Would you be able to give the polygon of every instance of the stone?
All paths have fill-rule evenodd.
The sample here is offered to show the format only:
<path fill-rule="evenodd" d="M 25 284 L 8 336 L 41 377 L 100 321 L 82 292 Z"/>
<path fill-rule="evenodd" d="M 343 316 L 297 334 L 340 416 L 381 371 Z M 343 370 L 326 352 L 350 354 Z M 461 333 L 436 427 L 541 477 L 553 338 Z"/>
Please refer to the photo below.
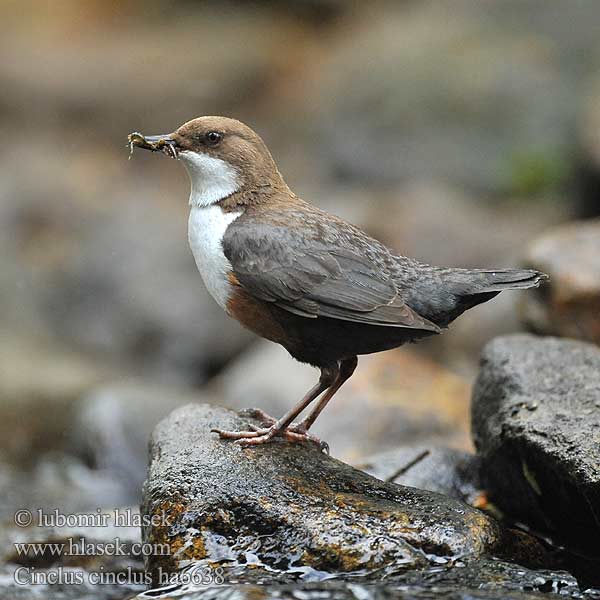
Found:
<path fill-rule="evenodd" d="M 189 405 L 176 410 L 158 425 L 151 440 L 151 455 L 141 514 L 158 524 L 143 527 L 143 540 L 155 544 L 168 544 L 172 551 L 165 556 L 148 556 L 147 569 L 156 583 L 165 573 L 176 573 L 192 561 L 217 566 L 253 565 L 259 573 L 300 573 L 323 578 L 328 573 L 372 573 L 379 581 L 384 573 L 400 573 L 457 558 L 473 558 L 508 550 L 517 554 L 522 542 L 489 516 L 457 500 L 435 493 L 383 482 L 321 452 L 312 444 L 290 444 L 282 441 L 255 448 L 246 448 L 220 439 L 209 430 L 214 427 L 229 429 L 242 427 L 246 422 L 230 410 L 206 405 Z"/>
<path fill-rule="evenodd" d="M 530 335 L 515 335 L 497 338 L 486 346 L 482 355 L 481 369 L 473 390 L 472 427 L 475 445 L 482 462 L 481 473 L 492 502 L 508 515 L 536 529 L 550 533 L 560 543 L 593 557 L 600 558 L 597 542 L 600 530 L 600 349 L 591 344 L 549 337 L 541 338 Z"/>
<path fill-rule="evenodd" d="M 527 253 L 526 262 L 533 267 L 547 273 L 550 277 L 550 281 L 531 293 L 524 296 L 525 320 L 537 331 L 547 334 L 576 338 L 600 344 L 600 219 L 570 223 L 551 230 L 534 241 Z"/>
<path fill-rule="evenodd" d="M 359 365 L 354 375 L 341 389 L 319 417 L 311 431 L 328 443 L 333 455 L 347 461 L 359 461 L 375 453 L 393 449 L 400 444 L 417 444 L 447 445 L 462 449 L 471 449 L 469 430 L 470 386 L 466 381 L 433 361 L 406 347 L 382 353 L 359 357 Z M 317 380 L 319 371 L 294 361 L 282 347 L 262 341 L 229 365 L 213 383 L 207 392 L 213 397 L 222 399 L 224 404 L 237 410 L 250 407 L 257 407 L 276 417 L 285 413 Z"/>

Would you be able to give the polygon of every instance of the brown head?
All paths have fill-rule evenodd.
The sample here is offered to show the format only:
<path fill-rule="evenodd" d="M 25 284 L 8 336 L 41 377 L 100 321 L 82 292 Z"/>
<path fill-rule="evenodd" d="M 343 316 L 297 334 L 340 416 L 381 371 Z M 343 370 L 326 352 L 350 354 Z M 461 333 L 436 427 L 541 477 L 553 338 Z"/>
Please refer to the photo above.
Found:
<path fill-rule="evenodd" d="M 265 194 L 270 190 L 276 191 L 287 188 L 269 151 L 262 139 L 249 127 L 243 123 L 234 119 L 218 116 L 205 116 L 188 121 L 171 134 L 156 136 L 144 136 L 140 134 L 131 134 L 129 138 L 131 145 L 153 150 L 159 150 L 182 161 L 188 172 L 192 186 L 190 202 L 199 205 L 208 205 L 231 197 L 236 203 L 245 204 Z"/>

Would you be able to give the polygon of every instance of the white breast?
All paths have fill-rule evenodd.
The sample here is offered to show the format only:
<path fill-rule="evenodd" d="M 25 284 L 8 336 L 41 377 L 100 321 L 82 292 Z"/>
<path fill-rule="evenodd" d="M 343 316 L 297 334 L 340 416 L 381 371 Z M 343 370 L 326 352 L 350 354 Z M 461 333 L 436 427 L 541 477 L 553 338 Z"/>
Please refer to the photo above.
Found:
<path fill-rule="evenodd" d="M 227 228 L 236 218 L 240 216 L 241 212 L 224 212 L 219 205 L 200 206 L 192 205 L 190 213 L 188 227 L 188 239 L 196 263 L 208 291 L 222 308 L 226 307 L 231 287 L 228 280 L 228 275 L 231 269 L 231 265 L 224 254 L 222 246 L 222 238 Z"/>

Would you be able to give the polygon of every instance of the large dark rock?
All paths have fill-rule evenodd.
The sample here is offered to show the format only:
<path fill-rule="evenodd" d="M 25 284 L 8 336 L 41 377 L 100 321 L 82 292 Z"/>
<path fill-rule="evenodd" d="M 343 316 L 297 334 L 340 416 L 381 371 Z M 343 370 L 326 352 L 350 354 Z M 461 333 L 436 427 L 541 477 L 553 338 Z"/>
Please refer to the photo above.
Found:
<path fill-rule="evenodd" d="M 487 553 L 534 554 L 540 550 L 536 544 L 504 530 L 495 520 L 459 501 L 435 493 L 383 482 L 322 453 L 314 446 L 280 442 L 261 447 L 244 449 L 234 443 L 221 440 L 209 428 L 216 427 L 229 429 L 243 427 L 246 421 L 230 411 L 206 405 L 190 405 L 176 410 L 156 427 L 151 444 L 151 459 L 142 510 L 144 515 L 161 522 L 144 529 L 144 540 L 170 546 L 169 555 L 148 557 L 147 568 L 157 583 L 165 573 L 174 572 L 192 561 L 209 561 L 211 566 L 249 564 L 282 574 L 294 572 L 375 574 L 379 580 L 386 573 L 401 573 L 413 568 L 425 568 L 439 561 L 445 565 L 459 557 L 478 557 Z"/>
<path fill-rule="evenodd" d="M 600 554 L 597 541 L 600 535 L 600 349 L 582 342 L 553 338 L 540 338 L 529 335 L 516 335 L 497 338 L 487 345 L 483 353 L 481 370 L 474 388 L 472 423 L 475 444 L 483 462 L 483 474 L 493 502 L 514 518 L 518 518 L 536 528 L 552 532 L 572 547 L 596 556 Z"/>

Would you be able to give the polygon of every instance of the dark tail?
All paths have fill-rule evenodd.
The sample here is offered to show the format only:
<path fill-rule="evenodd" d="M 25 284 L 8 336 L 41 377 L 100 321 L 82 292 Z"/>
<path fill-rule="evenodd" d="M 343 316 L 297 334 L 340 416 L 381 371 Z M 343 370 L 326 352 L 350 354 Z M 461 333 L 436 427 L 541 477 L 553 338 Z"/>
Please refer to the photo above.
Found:
<path fill-rule="evenodd" d="M 494 270 L 472 269 L 443 269 L 440 274 L 451 292 L 453 298 L 449 302 L 448 310 L 443 325 L 447 325 L 465 311 L 479 304 L 486 302 L 505 290 L 521 290 L 538 287 L 544 281 L 548 279 L 547 275 L 539 271 L 526 269 L 502 269 Z"/>
<path fill-rule="evenodd" d="M 527 289 L 539 286 L 543 281 L 548 279 L 547 275 L 541 272 L 535 270 L 521 269 L 503 269 L 499 270 L 467 270 L 465 274 L 469 277 L 466 293 L 473 294 L 499 292 L 506 290 L 513 290 Z"/>

